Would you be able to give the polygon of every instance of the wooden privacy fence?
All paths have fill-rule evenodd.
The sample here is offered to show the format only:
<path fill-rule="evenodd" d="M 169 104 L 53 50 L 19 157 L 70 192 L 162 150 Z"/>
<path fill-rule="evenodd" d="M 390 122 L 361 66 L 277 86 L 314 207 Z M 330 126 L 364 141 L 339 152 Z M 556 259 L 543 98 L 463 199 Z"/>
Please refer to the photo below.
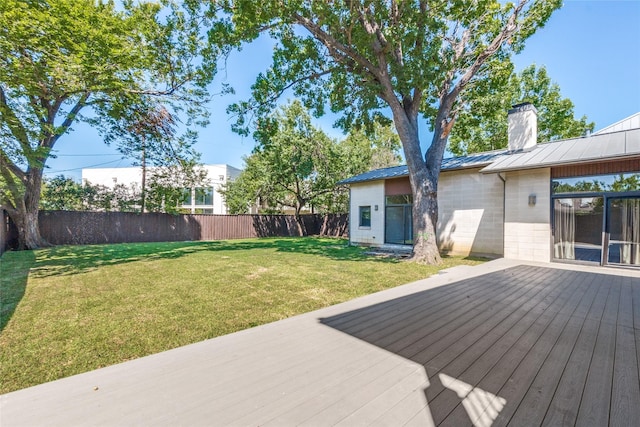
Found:
<path fill-rule="evenodd" d="M 0 257 L 4 253 L 9 243 L 9 225 L 8 216 L 3 209 L 0 209 Z"/>
<path fill-rule="evenodd" d="M 290 215 L 173 215 L 157 213 L 87 212 L 63 211 L 41 211 L 39 217 L 41 236 L 50 243 L 56 245 L 70 244 L 75 245 L 113 243 L 180 241 L 217 240 L 262 237 L 276 237 L 299 236 L 298 229 L 294 217 Z M 333 214 L 323 215 L 302 215 L 308 235 L 344 237 L 348 236 L 348 214 Z M 11 242 L 0 241 L 2 248 Z"/>

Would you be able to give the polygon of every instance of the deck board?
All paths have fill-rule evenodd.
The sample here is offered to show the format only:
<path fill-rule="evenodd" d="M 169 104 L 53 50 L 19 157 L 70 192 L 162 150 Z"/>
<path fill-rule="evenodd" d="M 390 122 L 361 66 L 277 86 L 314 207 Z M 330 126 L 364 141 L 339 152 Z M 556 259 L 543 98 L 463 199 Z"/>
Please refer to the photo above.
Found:
<path fill-rule="evenodd" d="M 455 271 L 286 320 L 21 391 L 0 396 L 0 425 L 80 425 L 89 421 L 95 425 L 204 425 L 327 426 L 331 425 L 424 426 L 520 425 L 604 425 L 617 426 L 634 425 L 640 417 L 640 273 L 636 270 L 589 268 L 581 266 L 522 263 L 500 260 L 459 273 Z"/>
<path fill-rule="evenodd" d="M 577 418 L 577 425 L 608 425 L 610 408 L 612 380 L 616 339 L 616 332 L 617 310 L 619 306 L 620 294 L 620 283 L 616 280 L 612 280 L 606 301 L 590 365 L 589 365 L 587 377 Z"/>
<path fill-rule="evenodd" d="M 581 286 L 574 281 L 561 288 L 562 292 L 546 304 L 541 304 L 516 330 L 510 330 L 500 344 L 486 353 L 459 375 L 454 372 L 451 374 L 465 382 L 497 395 L 498 392 L 545 332 L 565 304 L 569 301 L 578 293 Z M 446 425 L 456 425 L 469 418 L 459 399 L 455 394 L 449 392 L 441 394 L 431 401 L 436 422 L 446 421 Z M 562 274 L 559 279 L 563 280 Z"/>

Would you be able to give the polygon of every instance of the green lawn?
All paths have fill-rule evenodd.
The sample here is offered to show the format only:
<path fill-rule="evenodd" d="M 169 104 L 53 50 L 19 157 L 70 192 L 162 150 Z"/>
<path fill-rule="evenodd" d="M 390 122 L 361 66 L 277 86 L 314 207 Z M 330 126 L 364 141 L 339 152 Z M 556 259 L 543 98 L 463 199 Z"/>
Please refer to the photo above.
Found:
<path fill-rule="evenodd" d="M 277 320 L 427 277 L 439 269 L 461 264 L 478 264 L 481 260 L 449 258 L 439 268 L 365 256 L 360 248 L 348 246 L 344 240 L 313 238 L 274 238 L 229 241 L 156 243 L 57 247 L 35 251 L 7 252 L 0 259 L 0 393 L 4 393 Z"/>

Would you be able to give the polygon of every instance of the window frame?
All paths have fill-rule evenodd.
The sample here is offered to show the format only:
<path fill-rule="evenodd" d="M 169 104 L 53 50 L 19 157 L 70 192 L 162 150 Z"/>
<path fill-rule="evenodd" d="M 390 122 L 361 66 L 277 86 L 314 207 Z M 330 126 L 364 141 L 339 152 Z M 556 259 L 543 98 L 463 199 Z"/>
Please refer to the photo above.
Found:
<path fill-rule="evenodd" d="M 363 206 L 359 206 L 359 227 L 362 228 L 371 228 L 371 205 L 361 205 Z M 368 217 L 365 217 L 363 214 L 367 213 L 368 211 Z"/>

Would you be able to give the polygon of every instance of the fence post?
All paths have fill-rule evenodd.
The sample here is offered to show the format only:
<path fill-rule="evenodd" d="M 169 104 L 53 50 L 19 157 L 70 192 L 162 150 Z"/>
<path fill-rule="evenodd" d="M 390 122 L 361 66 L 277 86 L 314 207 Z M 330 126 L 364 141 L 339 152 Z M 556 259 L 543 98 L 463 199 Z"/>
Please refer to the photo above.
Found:
<path fill-rule="evenodd" d="M 5 218 L 5 213 L 4 209 L 0 209 L 0 256 L 3 254 L 6 248 L 7 242 L 6 237 L 8 233 L 8 224 Z"/>

